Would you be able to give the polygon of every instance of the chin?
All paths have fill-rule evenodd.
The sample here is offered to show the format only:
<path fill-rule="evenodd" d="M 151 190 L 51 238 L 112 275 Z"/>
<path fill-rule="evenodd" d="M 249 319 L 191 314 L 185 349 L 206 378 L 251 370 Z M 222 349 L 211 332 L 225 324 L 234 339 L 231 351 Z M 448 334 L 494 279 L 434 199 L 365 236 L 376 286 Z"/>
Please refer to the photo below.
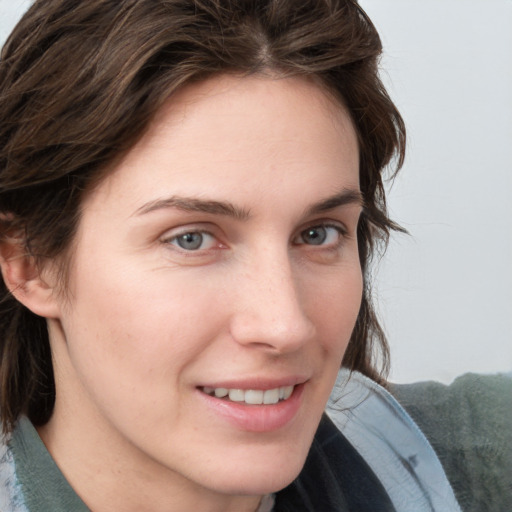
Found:
<path fill-rule="evenodd" d="M 234 463 L 228 467 L 226 472 L 216 474 L 214 479 L 210 481 L 208 486 L 217 490 L 223 493 L 234 495 L 264 495 L 277 492 L 289 485 L 300 473 L 304 465 L 307 454 L 299 458 L 296 454 L 289 454 L 284 458 L 278 458 L 270 456 L 262 458 L 258 460 L 250 460 L 246 463 Z"/>

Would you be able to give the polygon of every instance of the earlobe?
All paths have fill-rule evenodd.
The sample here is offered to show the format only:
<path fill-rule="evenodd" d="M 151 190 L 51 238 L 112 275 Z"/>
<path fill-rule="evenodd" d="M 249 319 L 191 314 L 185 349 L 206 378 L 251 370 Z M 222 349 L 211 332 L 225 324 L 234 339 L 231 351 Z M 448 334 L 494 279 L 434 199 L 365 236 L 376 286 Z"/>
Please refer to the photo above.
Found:
<path fill-rule="evenodd" d="M 14 242 L 4 242 L 0 244 L 0 265 L 4 282 L 7 288 L 16 299 L 35 314 L 47 318 L 59 318 L 59 308 L 54 288 L 56 284 L 47 282 L 47 279 L 43 278 L 34 257 L 28 254 L 25 248 L 21 244 Z"/>

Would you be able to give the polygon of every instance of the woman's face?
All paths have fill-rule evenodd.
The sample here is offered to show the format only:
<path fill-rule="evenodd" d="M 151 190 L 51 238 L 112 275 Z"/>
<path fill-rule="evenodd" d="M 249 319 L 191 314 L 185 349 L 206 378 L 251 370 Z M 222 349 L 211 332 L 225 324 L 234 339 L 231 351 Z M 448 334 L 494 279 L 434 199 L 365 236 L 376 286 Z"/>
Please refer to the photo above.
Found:
<path fill-rule="evenodd" d="M 185 487 L 234 494 L 262 494 L 282 488 L 295 478 L 303 465 L 356 320 L 361 300 L 362 282 L 356 235 L 361 206 L 358 175 L 358 149 L 355 131 L 347 113 L 315 85 L 302 79 L 240 78 L 225 76 L 183 89 L 160 113 L 149 131 L 95 190 L 85 197 L 80 225 L 73 248 L 67 300 L 58 298 L 59 320 L 50 321 L 50 336 L 55 359 L 57 404 L 48 428 L 61 428 L 77 451 L 93 450 L 98 463 L 115 465 L 119 472 L 136 470 L 142 478 L 160 472 Z M 55 437 L 56 460 L 66 468 L 66 455 L 60 455 Z"/>

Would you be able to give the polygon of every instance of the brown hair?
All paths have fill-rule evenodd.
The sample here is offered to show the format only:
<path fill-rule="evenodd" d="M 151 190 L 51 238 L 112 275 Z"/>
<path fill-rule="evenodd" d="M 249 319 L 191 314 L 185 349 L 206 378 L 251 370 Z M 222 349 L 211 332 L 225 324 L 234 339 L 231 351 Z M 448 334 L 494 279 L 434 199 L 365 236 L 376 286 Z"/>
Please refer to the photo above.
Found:
<path fill-rule="evenodd" d="M 62 255 L 69 246 L 79 222 L 81 198 L 105 173 L 107 169 L 143 135 L 154 115 L 178 88 L 216 74 L 231 72 L 250 74 L 269 71 L 280 76 L 310 76 L 340 98 L 353 118 L 360 144 L 360 184 L 366 205 L 358 228 L 360 259 L 366 282 L 360 313 L 342 365 L 379 380 L 383 374 L 375 369 L 375 347 L 380 348 L 382 368 L 387 368 L 388 348 L 370 301 L 369 260 L 397 226 L 387 217 L 382 172 L 395 155 L 398 169 L 404 158 L 405 132 L 403 121 L 378 78 L 378 61 L 382 45 L 373 24 L 354 0 L 36 0 L 11 34 L 1 53 L 0 67 L 0 243 L 11 233 L 21 234 L 29 254 L 38 260 Z M 5 431 L 9 430 L 20 414 L 27 414 L 35 425 L 45 424 L 51 415 L 56 395 L 46 321 L 32 313 L 14 299 L 1 281 L 0 288 L 0 413 Z"/>

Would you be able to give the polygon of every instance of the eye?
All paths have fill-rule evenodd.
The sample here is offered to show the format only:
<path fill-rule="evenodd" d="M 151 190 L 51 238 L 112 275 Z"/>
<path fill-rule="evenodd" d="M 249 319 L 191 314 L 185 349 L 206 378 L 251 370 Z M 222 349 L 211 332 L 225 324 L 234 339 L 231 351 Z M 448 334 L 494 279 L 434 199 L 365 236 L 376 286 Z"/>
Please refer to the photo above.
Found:
<path fill-rule="evenodd" d="M 210 233 L 199 231 L 189 231 L 191 232 L 186 232 L 173 237 L 166 240 L 166 243 L 176 246 L 186 251 L 208 250 L 214 247 L 216 243 L 216 239 Z"/>
<path fill-rule="evenodd" d="M 301 232 L 294 242 L 297 244 L 302 244 L 318 246 L 327 245 L 337 245 L 339 242 L 341 237 L 344 233 L 341 227 L 329 225 L 320 225 L 316 226 L 312 226 Z"/>

